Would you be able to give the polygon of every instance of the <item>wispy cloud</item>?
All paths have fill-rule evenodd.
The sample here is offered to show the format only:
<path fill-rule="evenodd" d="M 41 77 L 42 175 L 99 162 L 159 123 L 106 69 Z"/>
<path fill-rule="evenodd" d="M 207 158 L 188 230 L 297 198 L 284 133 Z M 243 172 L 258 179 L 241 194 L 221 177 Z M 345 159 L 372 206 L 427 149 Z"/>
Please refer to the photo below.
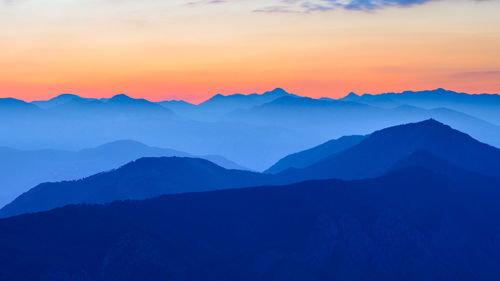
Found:
<path fill-rule="evenodd" d="M 394 6 L 405 7 L 422 4 L 439 0 L 282 0 L 281 5 L 268 7 L 257 10 L 259 12 L 302 12 L 327 11 L 336 9 L 359 10 L 369 11 Z"/>
<path fill-rule="evenodd" d="M 392 6 L 397 6 L 404 7 L 422 4 L 436 0 L 324 0 L 324 2 L 328 2 L 331 6 L 336 7 L 341 7 L 346 9 L 359 10 L 372 10 L 379 9 Z"/>
<path fill-rule="evenodd" d="M 278 5 L 272 5 L 256 10 L 256 12 L 268 12 L 272 13 L 279 12 L 295 12 L 300 13 L 318 11 L 326 11 L 338 9 L 354 10 L 371 11 L 391 7 L 407 7 L 439 1 L 440 0 L 280 0 Z M 497 1 L 499 0 L 470 0 L 468 1 L 478 2 Z M 231 0 L 234 1 L 238 0 Z"/>
<path fill-rule="evenodd" d="M 276 6 L 272 6 L 266 7 L 259 9 L 254 10 L 254 12 L 273 13 L 294 13 L 299 11 L 294 10 L 287 6 L 282 5 L 278 5 Z"/>
<path fill-rule="evenodd" d="M 217 4 L 226 3 L 229 1 L 227 0 L 198 0 L 194 1 L 190 1 L 186 3 L 187 5 L 192 6 L 207 4 Z"/>
<path fill-rule="evenodd" d="M 499 77 L 500 79 L 500 70 L 493 70 L 491 71 L 481 71 L 467 72 L 457 73 L 452 75 L 453 78 L 465 79 L 468 78 L 475 78 L 494 77 Z"/>

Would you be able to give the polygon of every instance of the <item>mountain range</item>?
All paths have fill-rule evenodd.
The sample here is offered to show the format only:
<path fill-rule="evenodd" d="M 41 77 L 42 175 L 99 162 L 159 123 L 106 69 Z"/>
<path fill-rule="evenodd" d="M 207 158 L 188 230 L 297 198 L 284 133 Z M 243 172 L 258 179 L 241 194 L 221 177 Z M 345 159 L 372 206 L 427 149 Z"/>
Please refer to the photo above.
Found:
<path fill-rule="evenodd" d="M 301 132 L 311 138 L 322 139 L 327 135 L 336 138 L 348 135 L 367 134 L 377 129 L 412 122 L 416 122 L 432 118 L 452 126 L 457 129 L 469 134 L 482 141 L 493 145 L 500 146 L 500 127 L 470 115 L 443 107 L 426 109 L 408 105 L 400 105 L 393 108 L 382 108 L 362 103 L 342 100 L 329 100 L 287 96 L 280 98 L 268 103 L 245 110 L 236 111 L 231 114 L 231 119 L 244 123 L 261 126 L 266 124 Z M 330 132 L 336 132 L 335 136 Z"/>
<path fill-rule="evenodd" d="M 84 116 L 93 115 L 93 117 L 103 115 L 109 118 L 110 116 L 117 115 L 132 115 L 136 114 L 151 115 L 163 115 L 166 117 L 173 117 L 174 113 L 168 109 L 163 107 L 162 106 L 144 99 L 135 99 L 123 94 L 116 95 L 108 99 L 83 98 L 76 95 L 68 94 L 63 94 L 46 101 L 34 101 L 31 103 L 51 113 L 60 114 L 64 114 L 67 116 Z"/>
<path fill-rule="evenodd" d="M 314 148 L 285 157 L 270 168 L 267 173 L 245 172 L 224 169 L 208 161 L 190 158 L 149 158 L 141 159 L 109 172 L 101 173 L 83 180 L 41 184 L 28 191 L 0 210 L 0 216 L 5 217 L 26 213 L 46 210 L 70 204 L 85 203 L 104 203 L 126 199 L 145 199 L 169 193 L 191 192 L 269 184 L 286 184 L 314 179 L 329 179 L 333 178 L 349 180 L 380 177 L 398 168 L 415 166 L 432 167 L 433 172 L 454 178 L 466 172 L 480 175 L 493 181 L 500 180 L 500 149 L 482 143 L 465 134 L 435 120 L 430 119 L 425 121 L 396 126 L 380 130 L 365 136 L 353 136 L 331 141 Z"/>
<path fill-rule="evenodd" d="M 0 280 L 24 281 L 203 280 L 250 280 L 254 281 L 308 280 L 315 281 L 338 280 L 496 280 L 500 273 L 500 232 L 496 222 L 500 219 L 500 149 L 475 139 L 472 135 L 434 119 L 395 125 L 376 130 L 318 141 L 313 145 L 306 144 L 350 129 L 349 125 L 366 124 L 364 131 L 378 124 L 418 119 L 430 112 L 441 115 L 441 119 L 452 118 L 459 126 L 495 125 L 450 109 L 425 109 L 403 104 L 391 109 L 356 102 L 305 98 L 289 94 L 242 109 L 238 97 L 228 98 L 226 108 L 238 108 L 228 113 L 218 110 L 211 121 L 188 120 L 182 115 L 147 113 L 150 101 L 136 101 L 129 107 L 129 98 L 121 96 L 113 101 L 84 99 L 69 95 L 38 105 L 9 100 L 25 112 L 23 124 L 28 125 L 36 114 L 39 125 L 58 116 L 70 116 L 58 121 L 69 127 L 75 126 L 75 120 L 92 124 L 87 105 L 117 103 L 118 114 L 106 114 L 96 135 L 95 126 L 83 127 L 79 124 L 72 133 L 87 127 L 89 136 L 115 136 L 115 129 L 133 131 L 142 137 L 153 128 L 161 143 L 166 136 L 176 137 L 188 146 L 197 142 L 202 143 L 205 152 L 216 142 L 230 144 L 224 151 L 238 151 L 264 167 L 265 172 L 244 171 L 242 167 L 220 156 L 197 156 L 176 150 L 151 147 L 136 141 L 118 141 L 74 152 L 55 150 L 24 151 L 8 148 L 0 148 L 0 181 L 4 181 L 2 192 L 11 190 L 8 184 L 24 187 L 26 191 L 0 210 Z M 266 136 L 258 146 L 248 149 L 240 144 L 255 141 L 256 136 Z M 64 113 L 65 104 L 76 102 L 75 113 Z M 227 133 L 230 127 L 239 132 L 255 128 L 238 137 Z M 15 120 L 19 113 L 14 110 L 0 121 Z M 273 162 L 269 161 L 293 147 L 297 149 Z M 290 139 L 291 131 L 309 138 Z M 261 118 L 270 120 L 267 124 L 259 124 Z M 275 156 L 260 159 L 264 153 Z M 168 134 L 161 133 L 163 128 L 169 128 Z M 209 130 L 213 139 L 205 139 Z M 215 120 L 230 117 L 230 121 Z M 182 105 L 191 108 L 200 105 Z M 185 138 L 189 135 L 202 138 Z"/>
<path fill-rule="evenodd" d="M 127 140 L 121 140 L 91 148 L 75 151 L 51 150 L 47 149 L 43 150 L 27 151 L 4 147 L 0 147 L 0 201 L 0 206 L 3 206 L 36 185 L 45 182 L 53 182 L 67 180 L 74 180 L 89 176 L 121 166 L 131 161 L 144 157 L 178 156 L 187 157 L 198 157 L 207 159 L 223 167 L 230 169 L 241 169 L 247 169 L 221 156 L 213 155 L 196 156 L 177 150 L 151 147 L 135 141 Z"/>
<path fill-rule="evenodd" d="M 38 280 L 180 280 L 315 280 L 496 280 L 499 274 L 500 233 L 496 222 L 500 219 L 498 183 L 474 173 L 458 181 L 419 167 L 397 169 L 382 177 L 348 182 L 337 180 L 310 181 L 281 187 L 263 187 L 171 195 L 143 201 L 126 201 L 97 206 L 69 206 L 46 212 L 21 216 L 0 220 L 0 279 L 25 281 Z"/>
<path fill-rule="evenodd" d="M 500 125 L 500 116 L 498 113 L 500 110 L 500 95 L 496 94 L 484 94 L 472 95 L 465 93 L 460 93 L 442 89 L 427 91 L 407 91 L 400 93 L 388 93 L 375 95 L 365 94 L 360 96 L 352 93 L 341 99 L 342 100 L 366 104 L 383 108 L 392 108 L 403 105 L 410 105 L 427 109 L 442 108 L 442 107 L 465 113 L 485 120 L 496 125 Z"/>
<path fill-rule="evenodd" d="M 249 109 L 275 100 L 282 97 L 296 97 L 296 95 L 291 94 L 280 88 L 275 88 L 277 89 L 260 94 L 253 93 L 248 95 L 236 94 L 224 96 L 225 95 L 218 94 L 203 102 L 198 105 L 194 105 L 183 101 L 166 101 L 160 102 L 161 105 L 173 111 L 181 117 L 193 120 L 205 121 L 209 120 L 211 121 L 225 118 L 230 113 L 234 111 Z"/>
<path fill-rule="evenodd" d="M 35 101 L 30 103 L 13 99 L 0 99 L 0 146 L 26 150 L 54 149 L 59 150 L 79 150 L 122 139 L 131 139 L 158 147 L 171 147 L 198 155 L 221 155 L 255 171 L 263 171 L 285 156 L 327 141 L 349 135 L 366 135 L 378 129 L 432 118 L 468 134 L 482 142 L 500 147 L 500 128 L 491 116 L 495 115 L 495 105 L 496 95 L 469 95 L 464 98 L 470 104 L 491 113 L 487 116 L 478 114 L 483 111 L 454 106 L 455 97 L 463 94 L 440 90 L 412 93 L 413 100 L 428 100 L 435 97 L 435 104 L 412 103 L 401 100 L 391 105 L 367 102 L 352 95 L 342 99 L 315 99 L 300 97 L 279 88 L 262 94 L 242 95 L 217 95 L 198 105 L 180 101 L 151 102 L 143 99 L 135 99 L 122 94 L 108 99 L 83 98 L 75 95 L 65 94 L 46 101 Z M 407 96 L 407 93 L 387 94 L 385 96 Z"/>

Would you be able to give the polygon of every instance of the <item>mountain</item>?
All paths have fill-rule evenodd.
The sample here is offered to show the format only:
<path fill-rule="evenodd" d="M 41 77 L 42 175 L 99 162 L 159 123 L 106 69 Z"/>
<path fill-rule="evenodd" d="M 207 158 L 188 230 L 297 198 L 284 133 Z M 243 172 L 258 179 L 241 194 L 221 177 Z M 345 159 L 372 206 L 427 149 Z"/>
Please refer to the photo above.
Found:
<path fill-rule="evenodd" d="M 411 106 L 404 104 L 388 108 L 379 107 L 375 104 L 366 104 L 353 99 L 330 100 L 326 99 L 315 99 L 299 97 L 282 97 L 271 102 L 245 110 L 236 111 L 231 114 L 231 120 L 254 125 L 271 125 L 286 128 L 308 136 L 322 142 L 347 135 L 364 135 L 381 128 L 388 127 L 404 123 L 417 122 L 432 118 L 450 125 L 459 130 L 469 134 L 483 142 L 500 147 L 500 127 L 470 115 L 443 107 L 428 109 Z"/>
<path fill-rule="evenodd" d="M 214 96 L 208 100 L 198 105 L 200 108 L 205 110 L 222 111 L 228 113 L 237 109 L 248 109 L 255 106 L 267 103 L 282 97 L 291 96 L 296 96 L 291 94 L 280 88 L 260 94 L 248 94 L 250 95 L 235 94 L 226 96 L 219 94 Z"/>
<path fill-rule="evenodd" d="M 384 111 L 375 107 L 353 102 L 332 100 L 314 99 L 305 97 L 289 96 L 284 96 L 258 106 L 253 107 L 248 110 L 242 110 L 232 115 L 232 117 L 255 122 L 266 122 L 266 120 L 272 122 L 286 122 L 287 120 L 295 122 L 305 123 L 311 120 L 315 120 L 322 119 L 326 117 L 335 117 L 342 113 L 349 114 L 363 112 L 369 113 L 374 111 L 379 112 Z"/>
<path fill-rule="evenodd" d="M 25 151 L 4 147 L 0 147 L 0 201 L 0 208 L 37 184 L 49 182 L 78 179 L 115 168 L 142 157 L 179 156 L 187 157 L 192 155 L 178 150 L 151 147 L 138 142 L 127 140 L 122 140 L 109 143 L 94 148 L 84 149 L 79 151 L 47 150 Z M 246 169 L 241 166 L 220 156 L 214 155 L 200 156 L 228 169 Z"/>
<path fill-rule="evenodd" d="M 262 126 L 265 125 L 286 128 L 301 133 L 318 142 L 322 142 L 347 135 L 356 135 L 368 133 L 376 129 L 394 125 L 393 122 L 399 123 L 396 118 L 392 118 L 385 110 L 371 106 L 358 103 L 343 101 L 306 98 L 307 97 L 285 96 L 268 103 L 253 107 L 247 110 L 243 110 L 235 111 L 228 115 L 230 120 L 243 123 Z"/>
<path fill-rule="evenodd" d="M 285 156 L 346 135 L 365 135 L 381 128 L 433 118 L 468 134 L 482 142 L 500 147 L 500 127 L 466 114 L 441 107 L 430 109 L 406 106 L 383 108 L 355 102 L 321 99 L 301 98 L 278 90 L 260 95 L 227 97 L 227 99 L 243 100 L 247 99 L 249 103 L 225 103 L 226 97 L 219 97 L 204 105 L 186 105 L 187 113 L 181 113 L 181 109 L 170 109 L 160 104 L 119 96 L 115 98 L 94 100 L 71 95 L 63 95 L 55 99 L 63 103 L 43 110 L 34 104 L 27 104 L 37 112 L 32 114 L 17 113 L 6 116 L 4 110 L 0 111 L 0 145 L 25 150 L 36 150 L 50 148 L 61 150 L 78 150 L 121 139 L 132 139 L 159 147 L 174 147 L 182 151 L 188 151 L 196 155 L 221 155 L 253 170 L 263 171 Z M 222 110 L 219 114 L 211 114 L 209 110 L 213 106 Z M 220 102 L 221 107 L 214 106 Z M 131 108 L 128 103 L 135 104 Z M 259 101 L 253 102 L 253 97 Z"/>
<path fill-rule="evenodd" d="M 132 139 L 158 147 L 174 147 L 182 151 L 188 151 L 194 155 L 219 155 L 235 161 L 245 167 L 258 171 L 262 171 L 287 154 L 312 146 L 328 139 L 315 139 L 286 128 L 265 125 L 253 125 L 234 121 L 229 118 L 213 118 L 202 110 L 195 109 L 200 118 L 191 118 L 180 113 L 175 109 L 170 110 L 155 102 L 146 102 L 121 96 L 115 98 L 94 100 L 85 103 L 87 99 L 76 96 L 63 95 L 57 99 L 67 102 L 45 109 L 39 109 L 40 113 L 33 117 L 22 114 L 14 114 L 12 118 L 4 118 L 0 111 L 0 146 L 10 147 L 23 150 L 37 150 L 49 148 L 60 150 L 78 150 L 121 139 Z M 266 97 L 281 96 L 277 91 L 263 95 Z M 128 99 L 128 103 L 118 101 Z M 37 108 L 33 103 L 28 105 Z M 295 142 L 288 142 L 291 138 Z M 133 107 L 126 104 L 132 103 Z"/>
<path fill-rule="evenodd" d="M 332 140 L 310 149 L 289 155 L 282 159 L 265 171 L 267 173 L 275 174 L 286 170 L 290 168 L 304 168 L 320 161 L 328 157 L 360 143 L 366 136 L 355 136 L 347 136 Z"/>
<path fill-rule="evenodd" d="M 85 98 L 72 94 L 62 94 L 49 100 L 44 101 L 44 100 L 30 102 L 33 104 L 43 109 L 52 109 L 58 107 L 65 107 L 70 105 L 74 106 L 86 104 L 90 104 L 94 103 L 95 104 L 100 103 L 98 99 L 90 98 Z"/>
<path fill-rule="evenodd" d="M 166 102 L 160 103 L 165 107 L 171 109 L 184 118 L 189 119 L 203 121 L 213 121 L 226 119 L 226 115 L 234 111 L 250 109 L 250 108 L 270 102 L 282 97 L 295 96 L 280 88 L 260 94 L 255 94 L 257 93 L 247 95 L 239 94 L 225 95 L 218 94 L 196 106 L 186 105 L 185 103 L 173 102 Z"/>
<path fill-rule="evenodd" d="M 107 169 L 99 169 L 103 171 L 123 165 L 133 160 L 145 157 L 193 157 L 205 159 L 227 169 L 234 169 L 247 170 L 249 169 L 240 165 L 219 155 L 196 155 L 172 149 L 161 148 L 149 146 L 139 142 L 130 140 L 121 140 L 109 143 L 94 148 L 82 150 L 76 153 L 86 158 L 93 158 L 92 161 L 101 162 L 106 159 L 113 159 L 118 163 Z"/>
<path fill-rule="evenodd" d="M 93 114 L 82 115 L 77 111 L 68 113 L 42 112 L 43 118 L 16 115 L 12 118 L 5 119 L 0 112 L 0 146 L 10 147 L 22 150 L 37 150 L 51 148 L 58 150 L 79 150 L 99 145 L 121 139 L 131 139 L 157 147 L 174 147 L 179 150 L 189 152 L 195 155 L 219 155 L 232 160 L 250 169 L 262 171 L 284 156 L 296 151 L 310 147 L 327 139 L 315 139 L 292 130 L 280 127 L 264 125 L 260 126 L 231 121 L 207 122 L 185 120 L 164 114 L 129 114 L 125 113 L 105 115 L 100 114 Z"/>
<path fill-rule="evenodd" d="M 26 215 L 0 220 L 0 279 L 16 281 L 47 280 L 121 280 L 125 281 L 146 280 L 232 280 L 253 281 L 312 280 L 316 281 L 337 280 L 474 280 L 495 281 L 500 274 L 500 232 L 497 223 L 500 218 L 498 183 L 474 184 L 479 179 L 471 177 L 468 182 L 458 182 L 420 168 L 406 168 L 379 178 L 348 182 L 336 180 L 311 181 L 280 187 L 260 187 L 197 193 L 170 195 L 143 201 L 124 201 L 102 206 L 69 206 L 46 212 Z"/>
<path fill-rule="evenodd" d="M 95 115 L 101 117 L 111 118 L 127 116 L 129 117 L 134 115 L 143 116 L 158 115 L 166 117 L 173 117 L 174 113 L 170 110 L 158 104 L 142 99 L 135 99 L 123 94 L 116 95 L 108 99 L 83 98 L 76 95 L 68 94 L 63 94 L 47 101 L 35 101 L 31 103 L 51 113 L 62 114 L 67 117 L 95 117 Z"/>
<path fill-rule="evenodd" d="M 41 184 L 29 190 L 1 209 L 0 216 L 5 217 L 24 213 L 42 211 L 71 204 L 86 203 L 105 203 L 117 200 L 150 198 L 164 194 L 201 191 L 229 188 L 243 187 L 274 182 L 269 176 L 253 172 L 236 170 L 228 170 L 204 159 L 179 157 L 161 157 L 159 158 L 142 158 L 127 164 L 117 169 L 97 174 L 80 180 Z"/>
<path fill-rule="evenodd" d="M 435 120 L 430 119 L 425 121 L 392 127 L 372 133 L 357 145 L 339 153 L 333 155 L 321 161 L 303 169 L 290 169 L 283 172 L 281 176 L 287 176 L 299 179 L 315 179 L 330 178 L 353 179 L 376 177 L 385 173 L 400 161 L 413 153 L 420 151 L 426 151 L 451 164 L 463 169 L 497 178 L 500 178 L 500 149 L 482 143 L 465 134 Z"/>
<path fill-rule="evenodd" d="M 29 116 L 29 114 L 38 114 L 42 112 L 37 106 L 29 103 L 24 102 L 24 101 L 12 98 L 0 98 L 0 118 L 13 117 L 23 118 Z M 37 116 L 32 116 L 35 117 Z"/>
<path fill-rule="evenodd" d="M 500 110 L 500 95 L 496 94 L 481 94 L 473 95 L 465 93 L 461 93 L 440 89 L 414 92 L 412 91 L 407 91 L 400 93 L 388 93 L 376 95 L 366 94 L 359 96 L 355 94 L 351 94 L 340 100 L 356 102 L 384 108 L 391 108 L 406 104 L 428 109 L 438 108 L 443 107 L 465 113 L 485 120 L 496 125 L 500 125 L 500 117 L 498 113 Z"/>
<path fill-rule="evenodd" d="M 303 161 L 293 155 L 283 160 L 277 168 L 283 168 L 285 164 L 300 165 L 312 164 L 304 168 L 289 168 L 277 174 L 264 174 L 225 169 L 207 161 L 187 158 L 142 159 L 128 164 L 118 169 L 77 181 L 41 184 L 20 196 L 0 210 L 0 216 L 10 216 L 23 213 L 45 210 L 73 203 L 102 203 L 125 199 L 144 199 L 168 193 L 174 193 L 249 186 L 257 184 L 284 184 L 314 179 L 358 179 L 378 177 L 392 171 L 399 166 L 423 166 L 433 171 L 442 173 L 447 176 L 461 174 L 458 170 L 500 179 L 498 172 L 500 165 L 500 150 L 479 142 L 467 135 L 434 120 L 420 122 L 392 127 L 375 132 L 365 137 L 353 136 L 326 143 L 311 150 L 299 153 L 304 156 Z M 232 174 L 245 175 L 241 180 Z M 431 156 L 420 158 L 418 153 Z M 405 163 L 412 163 L 415 165 L 402 165 Z"/>

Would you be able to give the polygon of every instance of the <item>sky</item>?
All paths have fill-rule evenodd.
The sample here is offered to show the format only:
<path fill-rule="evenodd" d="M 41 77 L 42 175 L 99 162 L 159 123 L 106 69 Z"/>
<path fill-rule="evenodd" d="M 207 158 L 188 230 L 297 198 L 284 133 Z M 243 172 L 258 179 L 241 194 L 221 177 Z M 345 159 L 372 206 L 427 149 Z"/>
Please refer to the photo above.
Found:
<path fill-rule="evenodd" d="M 13 97 L 30 101 L 50 98 L 63 93 L 71 93 L 86 97 L 108 97 L 121 93 L 134 97 L 152 100 L 182 99 L 197 103 L 217 93 L 258 93 L 278 87 L 302 96 L 339 98 L 349 93 L 377 93 L 442 88 L 471 93 L 500 93 L 500 0 L 187 0 L 0 0 L 0 97 Z"/>

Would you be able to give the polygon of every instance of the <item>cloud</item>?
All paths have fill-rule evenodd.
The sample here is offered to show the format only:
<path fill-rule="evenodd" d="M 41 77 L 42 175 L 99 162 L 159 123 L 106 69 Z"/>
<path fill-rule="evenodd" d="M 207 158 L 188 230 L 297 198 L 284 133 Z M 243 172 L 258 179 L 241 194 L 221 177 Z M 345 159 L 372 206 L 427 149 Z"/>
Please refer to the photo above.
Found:
<path fill-rule="evenodd" d="M 401 7 L 410 6 L 427 3 L 436 0 L 323 0 L 326 2 L 332 7 L 341 7 L 346 9 L 355 10 L 372 10 L 379 9 L 392 6 L 399 6 Z"/>
<path fill-rule="evenodd" d="M 258 12 L 295 12 L 300 13 L 318 11 L 326 11 L 338 9 L 370 11 L 391 7 L 407 7 L 439 1 L 440 0 L 281 0 L 279 5 L 271 6 L 256 10 Z M 468 0 L 474 2 L 482 2 L 497 1 L 499 0 Z"/>
<path fill-rule="evenodd" d="M 493 70 L 491 71 L 483 71 L 467 72 L 457 73 L 452 75 L 452 78 L 464 79 L 465 78 L 483 78 L 487 77 L 492 78 L 500 78 L 500 70 Z"/>
<path fill-rule="evenodd" d="M 220 4 L 229 2 L 226 0 L 199 0 L 197 1 L 191 1 L 186 3 L 186 5 L 191 6 L 201 5 L 208 4 Z"/>
<path fill-rule="evenodd" d="M 296 11 L 291 9 L 287 6 L 286 6 L 280 5 L 282 6 L 271 6 L 259 9 L 254 10 L 254 12 L 273 13 L 293 13 L 298 11 Z"/>

